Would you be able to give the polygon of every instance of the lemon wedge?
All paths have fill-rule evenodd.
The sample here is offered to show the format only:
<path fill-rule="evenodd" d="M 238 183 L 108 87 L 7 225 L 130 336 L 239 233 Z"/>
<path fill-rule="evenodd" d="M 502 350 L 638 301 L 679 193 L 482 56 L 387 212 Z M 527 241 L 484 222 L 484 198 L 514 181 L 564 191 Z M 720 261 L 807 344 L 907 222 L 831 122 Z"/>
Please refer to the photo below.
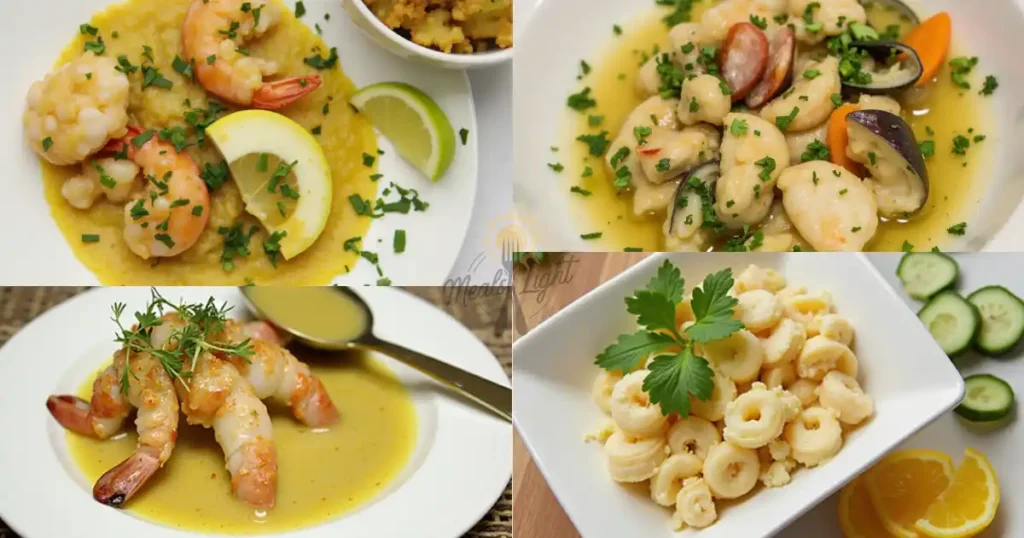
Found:
<path fill-rule="evenodd" d="M 367 116 L 373 125 L 393 144 L 400 155 L 435 182 L 441 178 L 452 162 L 455 149 L 455 134 L 449 121 L 443 111 L 427 94 L 408 84 L 393 82 L 375 84 L 362 88 L 353 95 L 350 102 L 357 110 Z"/>
<path fill-rule="evenodd" d="M 277 237 L 281 255 L 286 259 L 291 259 L 310 247 L 323 231 L 330 213 L 333 193 L 330 168 L 322 148 L 312 135 L 301 126 L 283 115 L 263 110 L 246 110 L 227 115 L 207 127 L 206 133 L 228 163 L 232 177 L 240 192 L 247 211 L 259 219 L 273 237 Z"/>

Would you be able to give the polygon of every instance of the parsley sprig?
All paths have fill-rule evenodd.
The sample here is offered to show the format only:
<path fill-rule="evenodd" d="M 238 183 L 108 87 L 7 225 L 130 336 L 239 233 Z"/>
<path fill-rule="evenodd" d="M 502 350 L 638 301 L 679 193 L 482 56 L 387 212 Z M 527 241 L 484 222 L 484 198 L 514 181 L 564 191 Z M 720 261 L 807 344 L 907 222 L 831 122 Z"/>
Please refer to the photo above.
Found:
<path fill-rule="evenodd" d="M 691 305 L 696 321 L 681 334 L 676 326 L 675 317 L 676 307 L 683 301 L 684 281 L 678 268 L 666 259 L 645 287 L 625 299 L 628 312 L 637 316 L 637 322 L 643 329 L 631 334 L 623 334 L 597 356 L 595 363 L 603 369 L 625 373 L 633 370 L 651 354 L 663 352 L 648 365 L 650 372 L 643 382 L 643 390 L 648 392 L 651 402 L 660 405 L 663 414 L 679 413 L 683 418 L 689 415 L 691 396 L 703 401 L 710 400 L 713 389 L 713 372 L 707 360 L 697 354 L 693 343 L 704 343 L 725 338 L 743 328 L 742 323 L 734 318 L 735 299 L 727 294 L 734 284 L 731 269 L 727 269 L 708 275 L 699 288 L 694 289 Z"/>
<path fill-rule="evenodd" d="M 129 329 L 122 324 L 121 319 L 126 307 L 125 303 L 114 303 L 112 320 L 116 325 L 115 341 L 126 350 L 126 365 L 119 385 L 123 393 L 128 394 L 130 386 L 129 376 L 136 377 L 129 367 L 132 353 L 147 353 L 156 358 L 171 377 L 182 382 L 188 390 L 185 378 L 190 377 L 195 363 L 203 352 L 220 352 L 240 357 L 248 362 L 254 350 L 248 338 L 238 343 L 223 342 L 215 339 L 224 331 L 228 314 L 232 308 L 226 302 L 218 305 L 212 297 L 205 303 L 173 303 L 164 298 L 156 289 L 152 289 L 150 301 L 144 310 L 135 312 L 135 324 Z M 181 319 L 180 325 L 172 330 L 165 343 L 160 347 L 154 346 L 152 339 L 153 329 L 163 325 L 163 315 L 171 312 L 177 313 Z"/>

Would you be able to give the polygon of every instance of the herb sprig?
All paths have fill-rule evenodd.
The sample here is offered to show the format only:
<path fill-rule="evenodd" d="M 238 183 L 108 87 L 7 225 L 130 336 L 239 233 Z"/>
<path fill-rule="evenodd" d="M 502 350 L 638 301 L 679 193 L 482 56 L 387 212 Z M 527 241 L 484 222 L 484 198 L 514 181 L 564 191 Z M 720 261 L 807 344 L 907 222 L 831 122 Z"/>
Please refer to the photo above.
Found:
<path fill-rule="evenodd" d="M 120 320 L 126 309 L 125 303 L 114 303 L 112 320 L 116 325 L 115 342 L 120 343 L 126 352 L 126 365 L 120 381 L 120 388 L 126 395 L 130 387 L 129 376 L 136 377 L 129 366 L 133 353 L 147 353 L 156 358 L 171 377 L 182 382 L 188 390 L 185 379 L 191 376 L 196 362 L 204 352 L 220 352 L 240 357 L 247 362 L 254 352 L 249 338 L 237 343 L 222 342 L 215 338 L 224 332 L 228 313 L 233 309 L 226 302 L 218 305 L 212 297 L 204 303 L 173 303 L 165 298 L 154 288 L 151 292 L 151 299 L 144 310 L 135 312 L 135 324 L 128 330 Z M 164 314 L 174 312 L 180 316 L 181 324 L 172 329 L 165 341 L 159 347 L 153 344 L 153 330 L 163 325 Z"/>
<path fill-rule="evenodd" d="M 694 289 L 691 305 L 696 321 L 680 333 L 675 322 L 676 307 L 682 302 L 685 283 L 678 268 L 666 259 L 645 287 L 625 299 L 628 312 L 636 316 L 641 330 L 631 334 L 623 334 L 596 357 L 595 364 L 606 370 L 626 373 L 635 369 L 650 355 L 659 353 L 648 366 L 650 372 L 643 382 L 643 390 L 648 392 L 651 403 L 660 405 L 663 414 L 679 413 L 682 417 L 688 416 L 692 397 L 705 401 L 710 400 L 713 389 L 713 372 L 707 360 L 696 352 L 694 344 L 723 339 L 742 329 L 742 323 L 734 318 L 736 299 L 727 294 L 734 284 L 731 269 L 725 269 L 708 275 L 699 288 Z"/>

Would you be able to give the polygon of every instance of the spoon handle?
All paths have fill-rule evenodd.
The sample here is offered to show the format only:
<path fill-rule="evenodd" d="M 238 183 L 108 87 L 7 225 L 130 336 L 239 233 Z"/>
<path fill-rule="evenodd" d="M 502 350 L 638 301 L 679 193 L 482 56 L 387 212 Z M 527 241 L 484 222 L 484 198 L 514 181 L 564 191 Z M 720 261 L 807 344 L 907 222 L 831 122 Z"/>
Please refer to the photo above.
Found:
<path fill-rule="evenodd" d="M 511 422 L 512 404 L 512 394 L 511 389 L 478 376 L 429 356 L 393 343 L 374 337 L 370 337 L 361 342 L 367 347 L 396 359 L 412 367 L 449 387 L 505 419 Z"/>

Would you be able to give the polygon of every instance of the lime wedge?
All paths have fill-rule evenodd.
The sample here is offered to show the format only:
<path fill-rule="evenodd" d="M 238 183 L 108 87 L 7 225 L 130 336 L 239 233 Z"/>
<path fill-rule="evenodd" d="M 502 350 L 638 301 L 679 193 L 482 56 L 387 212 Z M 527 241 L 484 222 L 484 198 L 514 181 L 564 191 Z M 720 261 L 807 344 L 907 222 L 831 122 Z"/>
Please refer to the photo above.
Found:
<path fill-rule="evenodd" d="M 382 134 L 392 142 L 401 156 L 424 173 L 434 182 L 438 181 L 450 165 L 454 155 L 455 143 L 455 134 L 444 112 L 430 97 L 420 90 L 405 83 L 390 82 L 375 84 L 362 88 L 353 95 L 350 102 L 357 110 L 366 115 Z"/>
<path fill-rule="evenodd" d="M 271 234 L 277 234 L 281 255 L 290 260 L 311 246 L 324 229 L 331 209 L 333 188 L 330 169 L 320 144 L 303 127 L 283 115 L 263 110 L 246 110 L 227 115 L 207 127 L 206 133 L 228 163 L 232 177 L 240 192 L 248 212 L 258 218 Z"/>

